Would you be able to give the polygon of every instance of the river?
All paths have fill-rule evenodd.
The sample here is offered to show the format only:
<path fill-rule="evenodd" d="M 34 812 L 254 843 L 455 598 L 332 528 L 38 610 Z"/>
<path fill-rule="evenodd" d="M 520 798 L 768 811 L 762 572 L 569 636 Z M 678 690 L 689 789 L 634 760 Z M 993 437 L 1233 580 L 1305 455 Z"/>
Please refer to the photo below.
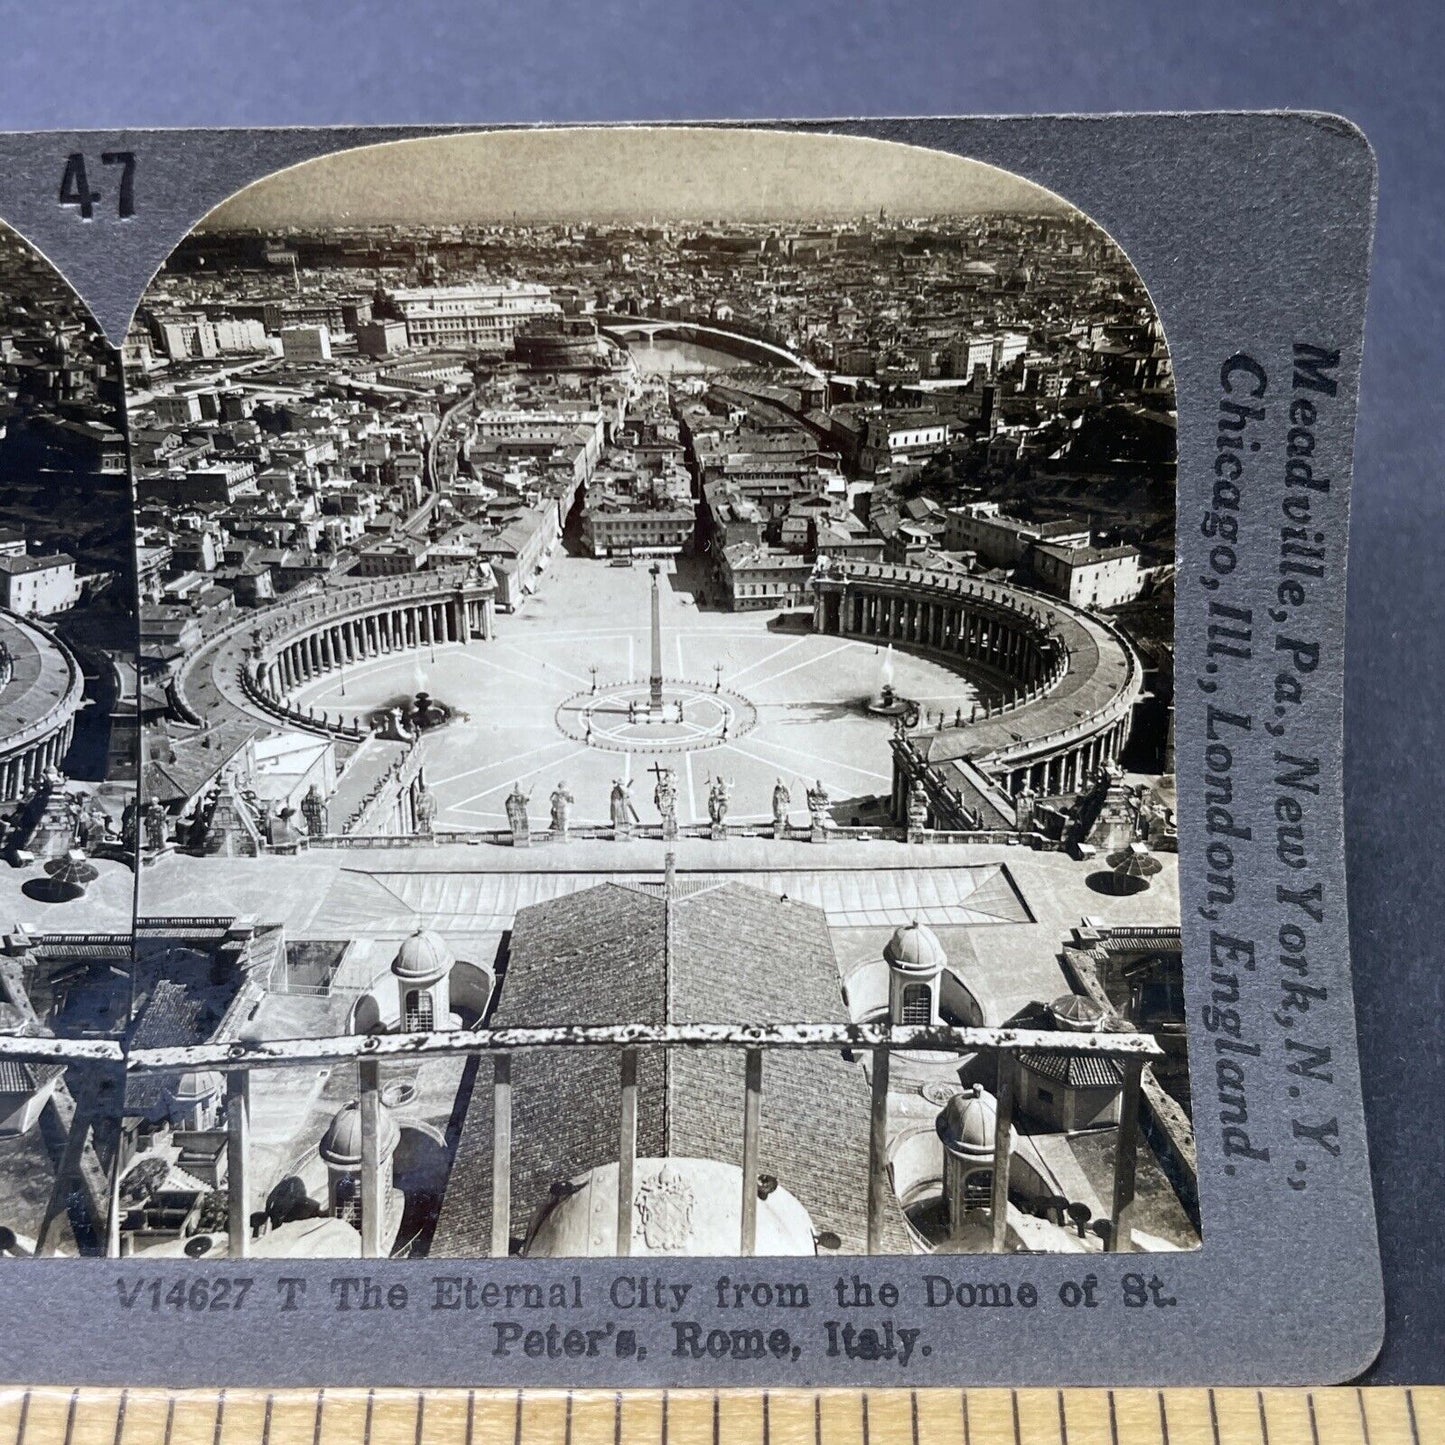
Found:
<path fill-rule="evenodd" d="M 709 371 L 733 371 L 743 369 L 756 364 L 738 356 L 688 341 L 665 339 L 644 340 L 640 338 L 627 341 L 627 348 L 641 374 L 671 376 L 697 375 Z"/>

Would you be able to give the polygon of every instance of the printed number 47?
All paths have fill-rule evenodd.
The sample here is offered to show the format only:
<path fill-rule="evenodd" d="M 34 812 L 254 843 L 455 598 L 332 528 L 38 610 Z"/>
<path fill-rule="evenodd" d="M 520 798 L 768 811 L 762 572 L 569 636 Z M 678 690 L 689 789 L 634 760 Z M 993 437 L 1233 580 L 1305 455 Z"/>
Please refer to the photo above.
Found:
<path fill-rule="evenodd" d="M 76 206 L 82 219 L 91 220 L 94 215 L 94 204 L 102 198 L 102 192 L 91 189 L 84 154 L 72 153 L 67 159 L 60 186 L 59 204 Z M 137 160 L 133 151 L 108 151 L 101 154 L 101 163 L 107 167 L 117 165 L 122 167 L 117 203 L 117 215 L 123 219 L 134 215 L 134 174 Z"/>

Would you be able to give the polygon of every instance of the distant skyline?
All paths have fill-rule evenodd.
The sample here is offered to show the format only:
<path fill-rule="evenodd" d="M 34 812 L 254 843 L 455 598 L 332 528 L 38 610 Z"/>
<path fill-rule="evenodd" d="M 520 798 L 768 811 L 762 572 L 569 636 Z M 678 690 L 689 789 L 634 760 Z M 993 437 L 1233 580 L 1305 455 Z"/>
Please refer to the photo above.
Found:
<path fill-rule="evenodd" d="M 823 221 L 878 215 L 880 208 L 899 217 L 1078 213 L 1074 207 L 1041 186 L 987 164 L 927 149 L 854 137 L 783 132 L 692 128 L 627 127 L 488 132 L 394 142 L 313 160 L 257 182 L 212 212 L 198 229 L 336 228 L 351 226 L 596 222 L 601 223 Z"/>

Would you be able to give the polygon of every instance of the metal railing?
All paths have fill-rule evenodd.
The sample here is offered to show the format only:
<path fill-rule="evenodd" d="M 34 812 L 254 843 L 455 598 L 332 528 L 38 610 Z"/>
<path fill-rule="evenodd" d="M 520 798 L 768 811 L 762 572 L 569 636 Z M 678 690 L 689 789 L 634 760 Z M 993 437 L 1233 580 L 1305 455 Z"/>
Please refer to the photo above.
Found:
<path fill-rule="evenodd" d="M 512 1058 L 517 1053 L 577 1048 L 612 1048 L 619 1056 L 617 1250 L 630 1253 L 637 1145 L 639 1059 L 649 1049 L 728 1048 L 744 1052 L 745 1096 L 742 1137 L 740 1255 L 751 1256 L 756 1249 L 764 1055 L 778 1049 L 850 1050 L 871 1055 L 867 1203 L 867 1253 L 881 1253 L 892 1188 L 887 1157 L 890 1057 L 895 1052 L 992 1053 L 999 1064 L 993 1175 L 992 1248 L 1001 1252 L 1007 1244 L 1008 1181 L 1013 1115 L 1013 1056 L 1021 1052 L 1095 1056 L 1117 1060 L 1122 1077 L 1108 1248 L 1131 1250 L 1141 1079 L 1144 1065 L 1164 1052 L 1149 1034 L 999 1028 L 837 1023 L 758 1026 L 703 1024 L 506 1028 L 208 1043 L 182 1047 L 123 1050 L 113 1043 L 15 1039 L 14 1057 L 51 1062 L 122 1063 L 129 1077 L 211 1069 L 227 1075 L 229 1246 L 231 1257 L 246 1257 L 251 1240 L 251 1077 L 255 1070 L 358 1062 L 361 1131 L 362 1255 L 376 1258 L 384 1253 L 379 1104 L 383 1063 L 491 1057 L 493 1100 L 491 1255 L 505 1257 L 510 1251 L 512 1164 Z"/>

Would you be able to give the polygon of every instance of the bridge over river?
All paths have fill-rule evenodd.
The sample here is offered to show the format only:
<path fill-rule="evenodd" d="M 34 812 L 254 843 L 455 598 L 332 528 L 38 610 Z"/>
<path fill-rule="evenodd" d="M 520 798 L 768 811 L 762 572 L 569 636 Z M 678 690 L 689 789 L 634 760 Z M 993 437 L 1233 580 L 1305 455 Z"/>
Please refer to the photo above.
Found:
<path fill-rule="evenodd" d="M 608 314 L 597 316 L 599 332 L 623 346 L 630 340 L 664 341 L 669 340 L 689 342 L 709 347 L 763 366 L 784 367 L 800 371 L 819 380 L 824 380 L 824 374 L 815 364 L 783 347 L 761 339 L 698 322 Z"/>

